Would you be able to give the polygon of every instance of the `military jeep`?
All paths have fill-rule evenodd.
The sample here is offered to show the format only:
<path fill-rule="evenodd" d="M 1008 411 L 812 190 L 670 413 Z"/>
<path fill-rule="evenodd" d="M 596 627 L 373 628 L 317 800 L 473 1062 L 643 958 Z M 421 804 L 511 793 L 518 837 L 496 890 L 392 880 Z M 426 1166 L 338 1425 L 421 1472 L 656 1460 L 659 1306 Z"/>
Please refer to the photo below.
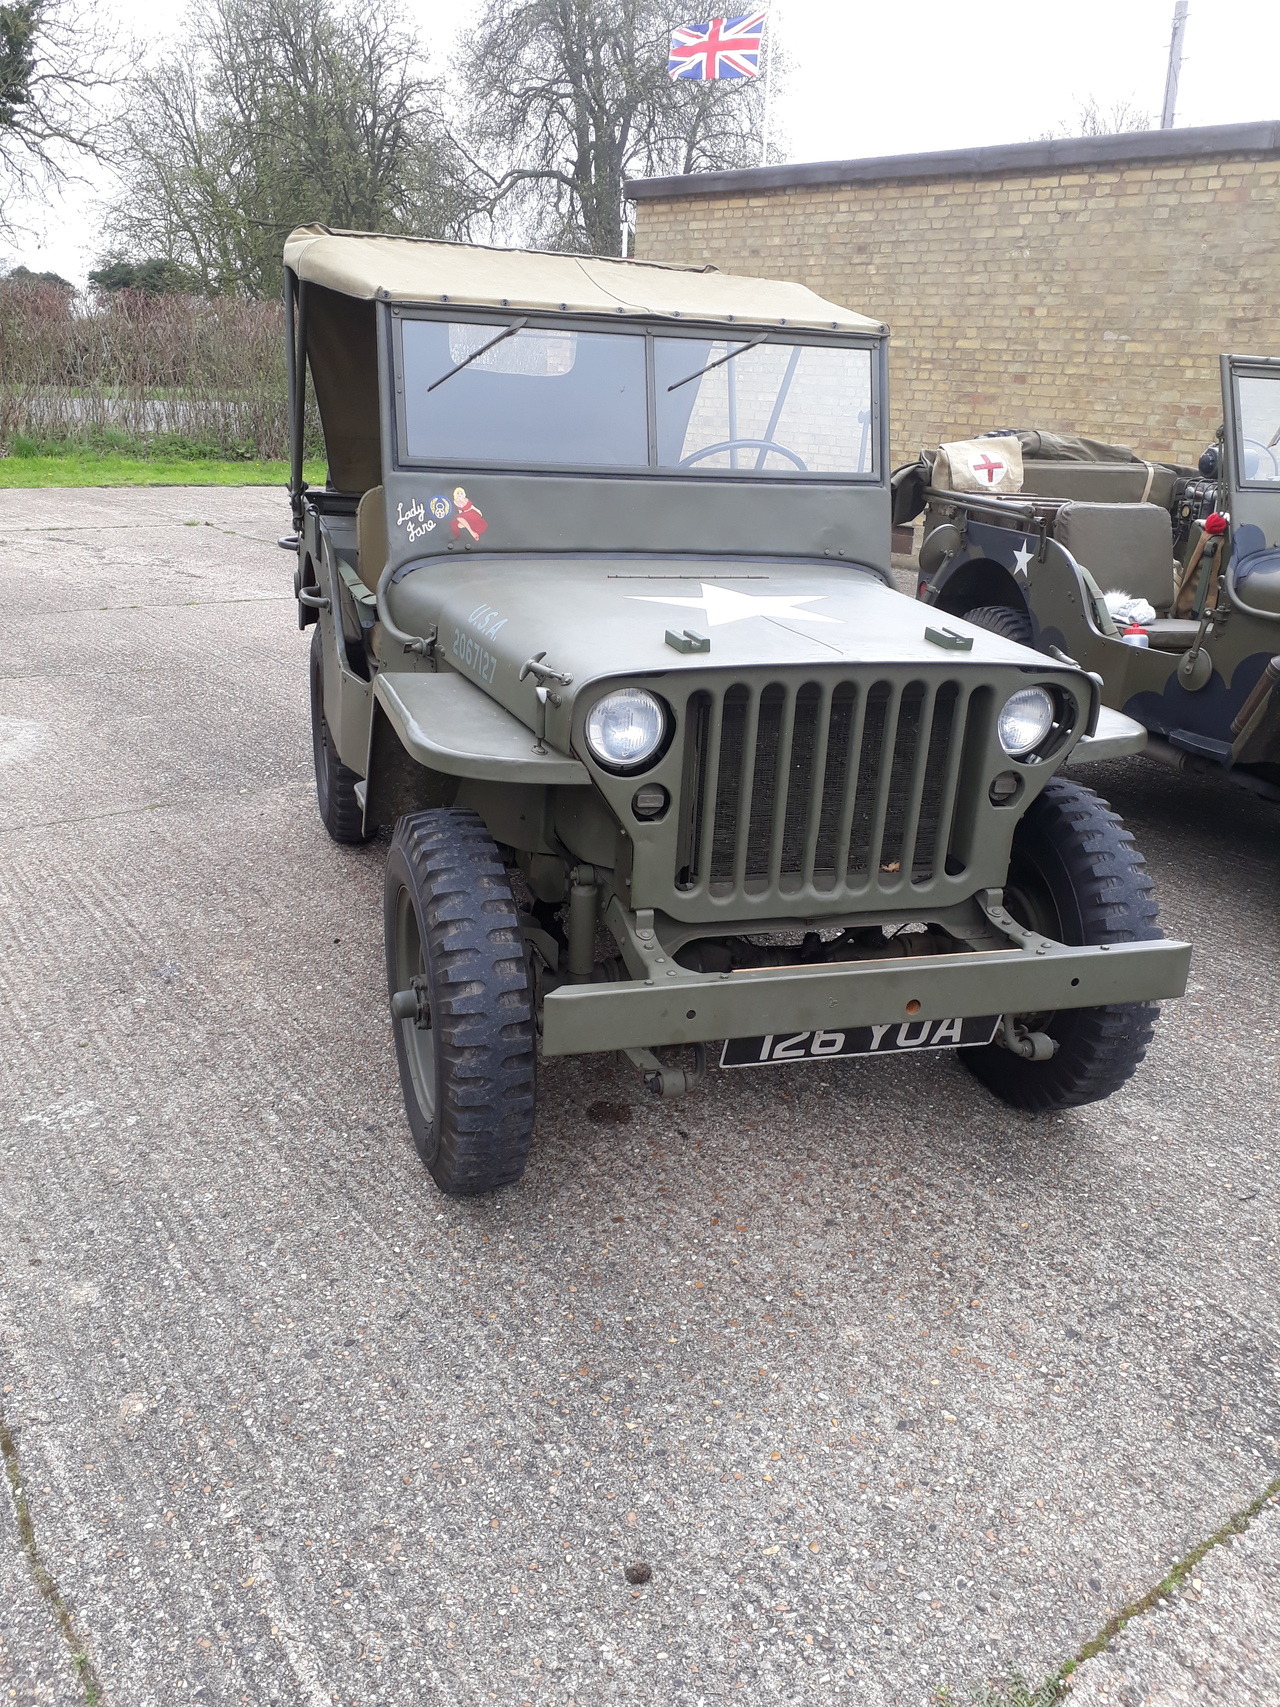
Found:
<path fill-rule="evenodd" d="M 848 1055 L 954 1048 L 982 1083 L 1016 1107 L 1051 1110 L 1107 1096 L 1133 1072 L 1151 1036 L 1157 999 L 1183 993 L 1190 950 L 1161 938 L 1143 861 L 1104 802 L 1058 774 L 1068 757 L 1133 750 L 1143 731 L 1102 709 L 1090 675 L 960 621 L 941 621 L 892 587 L 885 385 L 887 328 L 795 285 L 678 267 L 310 229 L 295 231 L 286 245 L 297 612 L 311 635 L 311 708 L 319 817 L 333 839 L 353 844 L 389 831 L 384 912 L 388 1006 L 410 1129 L 424 1162 L 442 1191 L 476 1193 L 520 1178 L 531 1145 L 536 1058 L 621 1050 L 661 1095 L 696 1084 L 714 1039 L 725 1069 L 822 1061 Z M 308 372 L 326 444 L 327 482 L 311 488 L 302 479 Z"/>
<path fill-rule="evenodd" d="M 1217 773 L 1273 802 L 1280 795 L 1280 359 L 1222 357 L 1224 426 L 1195 467 L 1145 461 L 1126 447 L 1028 430 L 980 437 L 990 467 L 998 464 L 1000 439 L 1018 441 L 1023 460 L 1021 491 L 997 493 L 938 488 L 935 452 L 894 475 L 896 522 L 925 512 L 919 595 L 928 604 L 1058 657 L 1069 656 L 1102 678 L 1104 703 L 1141 723 L 1150 732 L 1144 755 L 1183 772 Z M 1147 607 L 1125 636 L 1108 606 L 1107 593 L 1129 594 Z"/>

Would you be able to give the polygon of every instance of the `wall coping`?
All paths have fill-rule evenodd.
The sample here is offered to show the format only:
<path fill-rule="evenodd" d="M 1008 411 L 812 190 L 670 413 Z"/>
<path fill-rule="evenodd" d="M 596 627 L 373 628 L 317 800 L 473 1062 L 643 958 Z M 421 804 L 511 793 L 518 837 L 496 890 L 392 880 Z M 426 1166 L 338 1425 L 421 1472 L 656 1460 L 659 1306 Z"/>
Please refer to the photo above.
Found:
<path fill-rule="evenodd" d="M 1097 168 L 1228 155 L 1280 155 L 1280 122 L 1258 122 L 1043 141 L 839 161 L 826 161 L 630 180 L 625 183 L 624 194 L 631 200 L 668 199 L 898 180 L 1020 174 L 1083 167 Z"/>

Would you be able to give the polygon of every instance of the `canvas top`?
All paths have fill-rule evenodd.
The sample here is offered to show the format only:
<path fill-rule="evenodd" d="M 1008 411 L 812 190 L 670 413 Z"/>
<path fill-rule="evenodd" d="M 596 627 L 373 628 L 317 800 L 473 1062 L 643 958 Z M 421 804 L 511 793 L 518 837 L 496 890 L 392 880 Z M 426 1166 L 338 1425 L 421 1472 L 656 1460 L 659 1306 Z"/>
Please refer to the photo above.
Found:
<path fill-rule="evenodd" d="M 284 260 L 299 278 L 357 299 L 423 304 L 447 303 L 470 307 L 738 323 L 882 334 L 886 329 L 880 322 L 829 302 L 799 283 L 726 274 L 716 269 L 331 230 L 321 224 L 296 228 L 285 241 Z"/>

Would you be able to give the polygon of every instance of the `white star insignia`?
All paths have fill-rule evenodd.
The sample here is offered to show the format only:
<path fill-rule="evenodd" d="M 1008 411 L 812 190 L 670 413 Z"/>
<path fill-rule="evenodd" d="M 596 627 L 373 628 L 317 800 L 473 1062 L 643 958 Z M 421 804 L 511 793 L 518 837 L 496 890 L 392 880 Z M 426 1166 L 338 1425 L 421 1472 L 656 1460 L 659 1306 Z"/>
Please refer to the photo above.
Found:
<path fill-rule="evenodd" d="M 649 595 L 627 595 L 637 602 L 651 602 L 705 611 L 707 626 L 714 628 L 756 616 L 790 619 L 813 623 L 838 623 L 841 619 L 795 608 L 825 599 L 828 595 L 769 595 L 745 594 L 714 584 L 701 583 L 701 598 Z"/>
<path fill-rule="evenodd" d="M 1029 579 L 1027 566 L 1033 554 L 1027 546 L 1022 545 L 1015 552 L 1015 574 L 1023 580 Z"/>

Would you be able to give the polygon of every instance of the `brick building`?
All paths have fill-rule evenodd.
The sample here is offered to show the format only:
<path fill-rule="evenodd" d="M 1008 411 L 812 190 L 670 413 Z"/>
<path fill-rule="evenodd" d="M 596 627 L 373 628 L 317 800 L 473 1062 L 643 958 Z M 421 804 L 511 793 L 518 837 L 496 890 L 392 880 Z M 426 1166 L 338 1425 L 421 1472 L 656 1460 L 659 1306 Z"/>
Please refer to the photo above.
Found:
<path fill-rule="evenodd" d="M 1220 420 L 1217 357 L 1222 352 L 1280 355 L 1280 124 L 1254 123 L 633 181 L 638 257 L 714 264 L 727 270 L 798 279 L 835 301 L 887 321 L 891 327 L 891 411 L 895 460 L 911 457 L 922 446 L 996 427 L 1037 426 L 1117 440 L 1151 456 L 1194 461 Z"/>

